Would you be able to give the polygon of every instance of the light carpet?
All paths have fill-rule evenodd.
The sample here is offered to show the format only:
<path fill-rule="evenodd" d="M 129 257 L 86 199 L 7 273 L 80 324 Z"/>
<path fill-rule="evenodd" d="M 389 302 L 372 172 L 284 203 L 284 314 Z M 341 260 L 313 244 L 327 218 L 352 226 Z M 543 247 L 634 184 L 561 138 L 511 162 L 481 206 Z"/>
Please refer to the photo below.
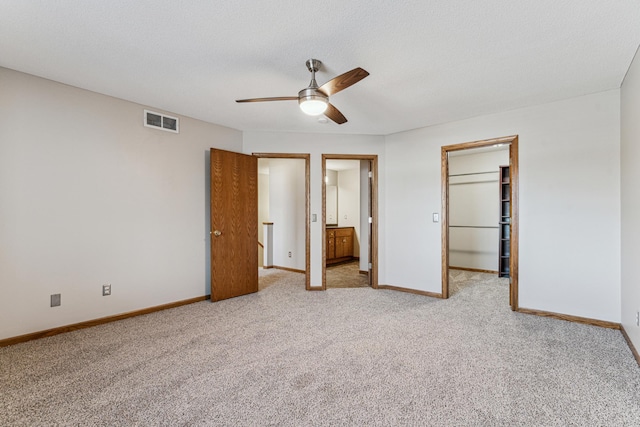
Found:
<path fill-rule="evenodd" d="M 0 349 L 0 426 L 232 426 L 283 425 L 287 426 L 364 425 L 479 426 L 640 426 L 640 370 L 619 331 L 511 312 L 508 306 L 507 283 L 490 275 L 452 272 L 452 298 L 441 300 L 395 291 L 366 288 L 332 289 L 325 292 L 304 291 L 304 275 L 276 270 L 264 270 L 271 283 L 258 293 L 217 303 L 203 302 Z"/>

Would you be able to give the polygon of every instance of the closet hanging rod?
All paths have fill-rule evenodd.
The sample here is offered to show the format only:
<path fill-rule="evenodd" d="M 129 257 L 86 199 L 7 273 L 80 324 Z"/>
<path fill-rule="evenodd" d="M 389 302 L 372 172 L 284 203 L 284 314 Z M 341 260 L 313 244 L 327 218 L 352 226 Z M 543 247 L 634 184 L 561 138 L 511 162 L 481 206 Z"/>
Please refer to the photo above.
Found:
<path fill-rule="evenodd" d="M 449 185 L 451 186 L 462 185 L 477 184 L 484 183 L 499 182 L 499 179 L 494 179 L 492 180 L 473 181 L 469 181 L 450 183 Z"/>
<path fill-rule="evenodd" d="M 465 176 L 483 174 L 488 174 L 499 173 L 499 171 L 488 171 L 486 172 L 467 173 L 459 174 L 450 174 L 449 177 L 460 176 Z"/>
<path fill-rule="evenodd" d="M 493 229 L 497 229 L 500 227 L 496 226 L 475 226 L 457 225 L 449 225 L 450 228 L 480 228 Z"/>

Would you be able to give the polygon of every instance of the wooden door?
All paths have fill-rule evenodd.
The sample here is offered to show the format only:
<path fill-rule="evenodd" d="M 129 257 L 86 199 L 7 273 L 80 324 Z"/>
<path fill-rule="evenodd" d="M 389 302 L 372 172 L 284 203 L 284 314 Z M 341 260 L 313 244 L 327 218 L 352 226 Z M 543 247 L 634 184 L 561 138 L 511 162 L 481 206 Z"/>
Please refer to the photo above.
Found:
<path fill-rule="evenodd" d="M 351 236 L 341 236 L 336 238 L 336 246 L 335 244 L 336 252 L 336 258 L 349 257 L 353 255 L 353 251 L 352 246 L 353 244 Z"/>
<path fill-rule="evenodd" d="M 353 257 L 353 236 L 354 230 L 351 226 L 346 228 L 339 228 L 335 230 L 335 258 Z"/>
<path fill-rule="evenodd" d="M 252 293 L 258 291 L 258 255 L 257 244 L 258 240 L 257 187 L 257 157 L 215 149 L 211 149 L 210 159 L 211 181 L 211 300 L 216 301 Z"/>
<path fill-rule="evenodd" d="M 367 249 L 368 253 L 368 260 L 367 271 L 368 285 L 372 287 L 372 281 L 373 249 L 372 251 L 373 246 L 372 242 L 373 236 L 373 190 L 372 179 L 373 181 L 372 165 L 372 161 L 368 161 L 368 169 L 367 190 L 368 194 L 367 201 L 367 210 L 368 224 L 367 228 L 368 238 L 368 245 Z"/>
<path fill-rule="evenodd" d="M 335 242 L 335 230 L 331 230 L 327 232 L 327 242 L 326 247 L 327 249 L 326 260 L 331 260 L 335 258 L 336 257 Z"/>
<path fill-rule="evenodd" d="M 346 236 L 343 241 L 344 249 L 344 256 L 351 257 L 353 257 L 354 250 L 353 249 L 353 235 L 351 236 Z"/>
<path fill-rule="evenodd" d="M 341 258 L 345 256 L 345 246 L 344 241 L 345 237 L 336 237 L 335 242 L 335 257 L 337 258 Z"/>

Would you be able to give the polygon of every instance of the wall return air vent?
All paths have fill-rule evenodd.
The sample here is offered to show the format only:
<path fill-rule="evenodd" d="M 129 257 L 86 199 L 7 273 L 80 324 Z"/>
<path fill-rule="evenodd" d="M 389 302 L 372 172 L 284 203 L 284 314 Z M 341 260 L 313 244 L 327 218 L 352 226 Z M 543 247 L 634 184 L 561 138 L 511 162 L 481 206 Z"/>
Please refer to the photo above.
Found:
<path fill-rule="evenodd" d="M 167 115 L 147 110 L 144 110 L 144 126 L 177 133 L 179 133 L 179 119 L 175 117 L 167 116 Z"/>

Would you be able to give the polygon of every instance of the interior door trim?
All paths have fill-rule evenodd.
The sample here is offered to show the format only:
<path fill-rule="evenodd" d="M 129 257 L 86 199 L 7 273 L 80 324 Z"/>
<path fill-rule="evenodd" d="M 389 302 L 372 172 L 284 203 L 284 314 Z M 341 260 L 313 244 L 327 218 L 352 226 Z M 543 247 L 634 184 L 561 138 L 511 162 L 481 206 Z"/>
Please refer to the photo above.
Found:
<path fill-rule="evenodd" d="M 293 159 L 305 159 L 305 211 L 306 215 L 305 224 L 305 290 L 311 290 L 310 279 L 310 154 L 306 153 L 252 153 L 253 156 L 260 158 Z"/>
<path fill-rule="evenodd" d="M 367 160 L 371 162 L 371 169 L 372 174 L 371 185 L 371 205 L 372 229 L 370 241 L 371 251 L 372 255 L 370 261 L 372 265 L 371 272 L 371 287 L 378 290 L 378 155 L 366 154 L 322 154 L 322 247 L 322 285 L 321 290 L 326 290 L 326 183 L 324 179 L 326 175 L 326 160 Z"/>
<path fill-rule="evenodd" d="M 455 144 L 441 147 L 441 196 L 442 212 L 441 216 L 442 256 L 442 298 L 447 299 L 449 295 L 449 192 L 448 153 L 473 148 L 486 147 L 498 144 L 509 144 L 509 155 L 511 194 L 511 224 L 510 247 L 510 280 L 509 303 L 513 311 L 517 311 L 519 307 L 518 297 L 519 259 L 519 215 L 518 200 L 519 189 L 518 134 L 499 138 Z"/>

